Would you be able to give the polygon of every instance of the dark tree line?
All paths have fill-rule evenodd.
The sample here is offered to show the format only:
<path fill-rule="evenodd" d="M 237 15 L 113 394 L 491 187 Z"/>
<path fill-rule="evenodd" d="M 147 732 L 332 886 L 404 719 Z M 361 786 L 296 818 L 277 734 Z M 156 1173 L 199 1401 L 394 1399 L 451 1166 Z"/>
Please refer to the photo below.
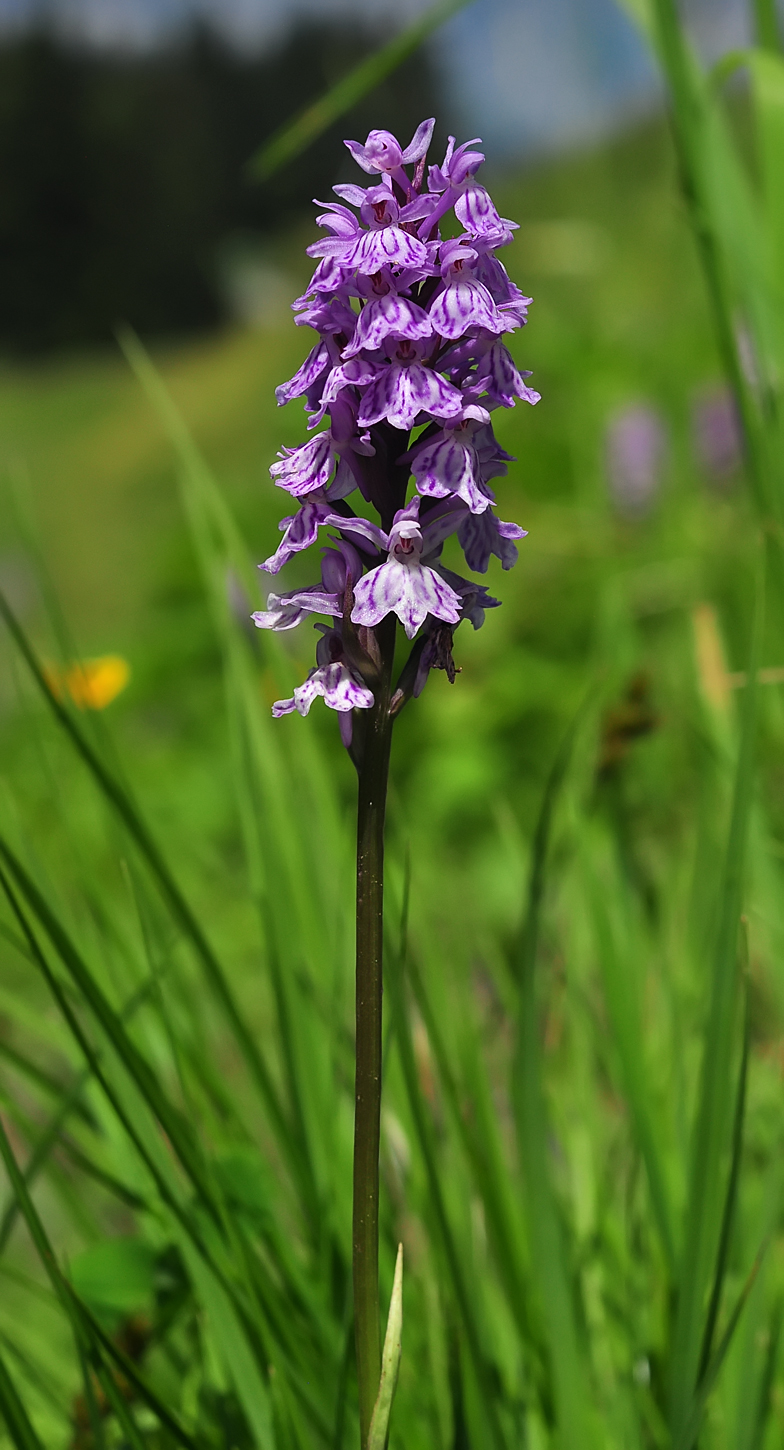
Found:
<path fill-rule="evenodd" d="M 26 352 L 109 339 L 118 320 L 128 320 L 144 334 L 208 327 L 222 320 L 223 305 L 215 258 L 222 239 L 238 231 L 264 233 L 284 227 L 347 170 L 342 135 L 364 136 L 371 126 L 386 126 L 408 139 L 420 118 L 433 113 L 435 84 L 425 54 L 420 53 L 286 171 L 264 185 L 249 184 L 244 165 L 261 141 L 379 42 L 356 27 L 312 24 L 293 32 L 274 52 L 242 56 L 207 29 L 198 27 L 176 45 L 139 56 L 75 48 L 43 31 L 0 45 L 0 350 Z"/>

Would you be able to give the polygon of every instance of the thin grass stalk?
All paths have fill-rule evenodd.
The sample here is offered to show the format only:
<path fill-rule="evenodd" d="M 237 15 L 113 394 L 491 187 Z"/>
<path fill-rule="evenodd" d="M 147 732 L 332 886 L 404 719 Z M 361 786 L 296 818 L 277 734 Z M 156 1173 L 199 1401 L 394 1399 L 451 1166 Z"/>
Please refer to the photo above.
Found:
<path fill-rule="evenodd" d="M 1 1355 L 0 1358 L 0 1416 L 4 1419 L 8 1433 L 14 1446 L 21 1450 L 43 1450 L 42 1443 L 33 1426 L 23 1402 Z"/>
<path fill-rule="evenodd" d="M 356 934 L 356 1047 L 353 1191 L 353 1284 L 361 1446 L 367 1442 L 379 1385 L 381 1360 L 378 1260 L 380 1115 L 382 1078 L 383 906 L 384 831 L 392 725 L 388 707 L 395 637 L 394 619 L 385 621 L 377 633 L 383 663 L 374 706 L 365 725 L 362 754 L 358 767 Z"/>

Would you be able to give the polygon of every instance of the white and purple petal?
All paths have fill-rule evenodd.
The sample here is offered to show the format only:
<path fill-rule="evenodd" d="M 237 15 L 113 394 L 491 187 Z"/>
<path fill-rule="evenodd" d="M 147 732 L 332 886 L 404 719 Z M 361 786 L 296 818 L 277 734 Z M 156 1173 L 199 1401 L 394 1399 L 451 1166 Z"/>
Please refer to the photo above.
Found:
<path fill-rule="evenodd" d="M 410 430 L 421 412 L 428 413 L 440 419 L 458 418 L 462 410 L 463 399 L 458 389 L 433 370 L 419 363 L 403 365 L 390 363 L 365 393 L 359 410 L 358 419 L 360 426 L 369 426 L 386 418 L 392 426 L 404 430 Z"/>
<path fill-rule="evenodd" d="M 454 495 L 462 499 L 473 513 L 483 513 L 488 507 L 488 498 L 478 489 L 478 464 L 475 451 L 470 442 L 448 432 L 441 435 L 417 453 L 412 464 L 412 470 L 418 492 L 423 495 L 439 498 Z"/>
<path fill-rule="evenodd" d="M 275 388 L 275 394 L 278 405 L 282 406 L 291 400 L 307 392 L 319 379 L 329 365 L 330 357 L 326 342 L 322 340 L 315 345 L 293 378 Z"/>
<path fill-rule="evenodd" d="M 418 126 L 411 141 L 402 154 L 402 160 L 403 164 L 417 163 L 426 155 L 432 136 L 435 124 L 435 118 L 429 118 Z"/>
<path fill-rule="evenodd" d="M 280 527 L 283 532 L 283 538 L 275 553 L 258 566 L 264 571 L 275 575 L 297 553 L 309 547 L 317 541 L 319 528 L 332 515 L 332 509 L 322 494 L 320 497 L 308 496 L 296 515 L 290 516 L 281 521 Z"/>
<path fill-rule="evenodd" d="M 384 296 L 368 301 L 359 316 L 352 342 L 344 349 L 343 356 L 348 359 L 363 348 L 373 351 L 377 351 L 388 336 L 413 340 L 422 340 L 433 336 L 433 326 L 425 310 L 415 303 L 390 292 Z"/>
<path fill-rule="evenodd" d="M 426 266 L 428 261 L 427 251 L 422 242 L 397 226 L 391 225 L 380 229 L 361 233 L 351 244 L 343 260 L 345 265 L 353 268 L 363 275 L 372 275 L 387 266 L 412 268 Z"/>
<path fill-rule="evenodd" d="M 296 498 L 326 487 L 332 473 L 334 464 L 334 448 L 330 430 L 326 430 L 295 450 L 284 450 L 278 461 L 271 466 L 270 473 L 277 485 L 283 488 Z"/>
<path fill-rule="evenodd" d="M 362 577 L 355 589 L 355 602 L 351 617 L 355 624 L 374 626 L 391 612 L 395 613 L 402 623 L 408 638 L 413 638 L 428 614 L 455 624 L 459 618 L 459 598 L 447 583 L 436 574 L 434 570 L 416 560 L 405 562 L 390 555 L 387 561 Z"/>
<path fill-rule="evenodd" d="M 482 362 L 477 374 L 477 380 L 483 379 L 488 392 L 506 407 L 514 406 L 516 397 L 535 405 L 540 399 L 540 394 L 526 384 L 525 379 L 531 373 L 522 373 L 516 366 L 507 348 L 498 340 L 491 348 Z"/>
<path fill-rule="evenodd" d="M 471 278 L 460 278 L 451 282 L 433 302 L 429 311 L 430 320 L 436 332 L 448 340 L 455 340 L 463 336 L 469 328 L 482 328 L 495 335 L 509 329 L 509 325 L 496 306 L 487 288 L 481 283 Z"/>

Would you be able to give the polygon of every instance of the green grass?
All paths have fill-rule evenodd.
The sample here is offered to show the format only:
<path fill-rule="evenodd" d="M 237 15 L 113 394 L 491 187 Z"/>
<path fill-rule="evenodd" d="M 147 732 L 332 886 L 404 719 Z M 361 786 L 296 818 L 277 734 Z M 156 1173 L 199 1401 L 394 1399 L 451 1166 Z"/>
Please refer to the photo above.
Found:
<path fill-rule="evenodd" d="M 509 254 L 511 273 L 536 299 L 518 350 L 544 400 L 498 420 L 499 440 L 520 459 L 499 486 L 500 514 L 529 528 L 515 573 L 488 577 L 504 602 L 478 635 L 457 636 L 458 682 L 437 676 L 401 719 L 393 751 L 383 1172 L 382 1304 L 389 1304 L 397 1241 L 405 1243 L 403 1351 L 390 1443 L 412 1450 L 687 1447 L 704 1408 L 703 1450 L 770 1450 L 782 1440 L 782 1137 L 784 717 L 779 686 L 711 700 L 695 654 L 694 607 L 711 603 L 731 671 L 759 662 L 784 666 L 779 633 L 761 614 L 756 505 L 740 476 L 718 491 L 701 476 L 689 433 L 694 393 L 721 378 L 710 312 L 666 134 L 654 127 L 599 150 L 494 180 L 501 211 L 524 223 Z M 174 415 L 139 358 L 147 395 L 119 353 L 6 369 L 0 378 L 7 496 L 27 515 L 68 626 L 83 656 L 120 651 L 132 664 L 131 686 L 103 716 L 57 714 L 6 637 L 0 679 L 0 869 L 8 888 L 0 915 L 0 1145 L 17 1211 L 0 1258 L 0 1412 L 7 1446 L 331 1447 L 356 1443 L 356 1393 L 349 1346 L 353 778 L 330 717 L 270 721 L 268 703 L 309 666 L 307 638 L 249 641 L 226 601 L 228 569 L 256 602 L 253 562 L 270 552 L 281 504 L 266 475 L 278 447 L 303 436 L 299 405 L 276 411 L 272 388 L 300 362 L 305 340 L 286 323 L 155 351 Z M 609 503 L 603 449 L 609 414 L 636 400 L 659 408 L 671 438 L 660 497 L 646 519 L 620 520 Z M 35 588 L 21 577 L 26 547 L 10 506 L 2 510 L 1 569 L 39 656 L 54 661 L 61 647 Z M 610 728 L 635 677 L 644 676 L 649 732 L 622 741 L 615 767 L 599 769 Z M 296 293 L 304 234 L 279 245 Z M 735 939 L 741 904 L 748 921 L 748 966 Z"/>

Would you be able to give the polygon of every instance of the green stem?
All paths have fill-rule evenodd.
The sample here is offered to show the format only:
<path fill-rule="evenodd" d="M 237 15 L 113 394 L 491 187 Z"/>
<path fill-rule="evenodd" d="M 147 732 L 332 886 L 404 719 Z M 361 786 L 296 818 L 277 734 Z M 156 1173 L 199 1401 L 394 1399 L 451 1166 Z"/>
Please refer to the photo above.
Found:
<path fill-rule="evenodd" d="M 377 689 L 375 706 L 367 713 L 358 787 L 356 974 L 356 1062 L 353 1200 L 353 1284 L 361 1446 L 366 1446 L 380 1378 L 381 1350 L 378 1273 L 379 1207 L 379 1158 L 382 1051 L 382 985 L 384 828 L 392 723 L 389 713 L 389 696 L 395 626 L 394 616 L 381 624 L 376 634 L 382 657 L 382 680 Z"/>

